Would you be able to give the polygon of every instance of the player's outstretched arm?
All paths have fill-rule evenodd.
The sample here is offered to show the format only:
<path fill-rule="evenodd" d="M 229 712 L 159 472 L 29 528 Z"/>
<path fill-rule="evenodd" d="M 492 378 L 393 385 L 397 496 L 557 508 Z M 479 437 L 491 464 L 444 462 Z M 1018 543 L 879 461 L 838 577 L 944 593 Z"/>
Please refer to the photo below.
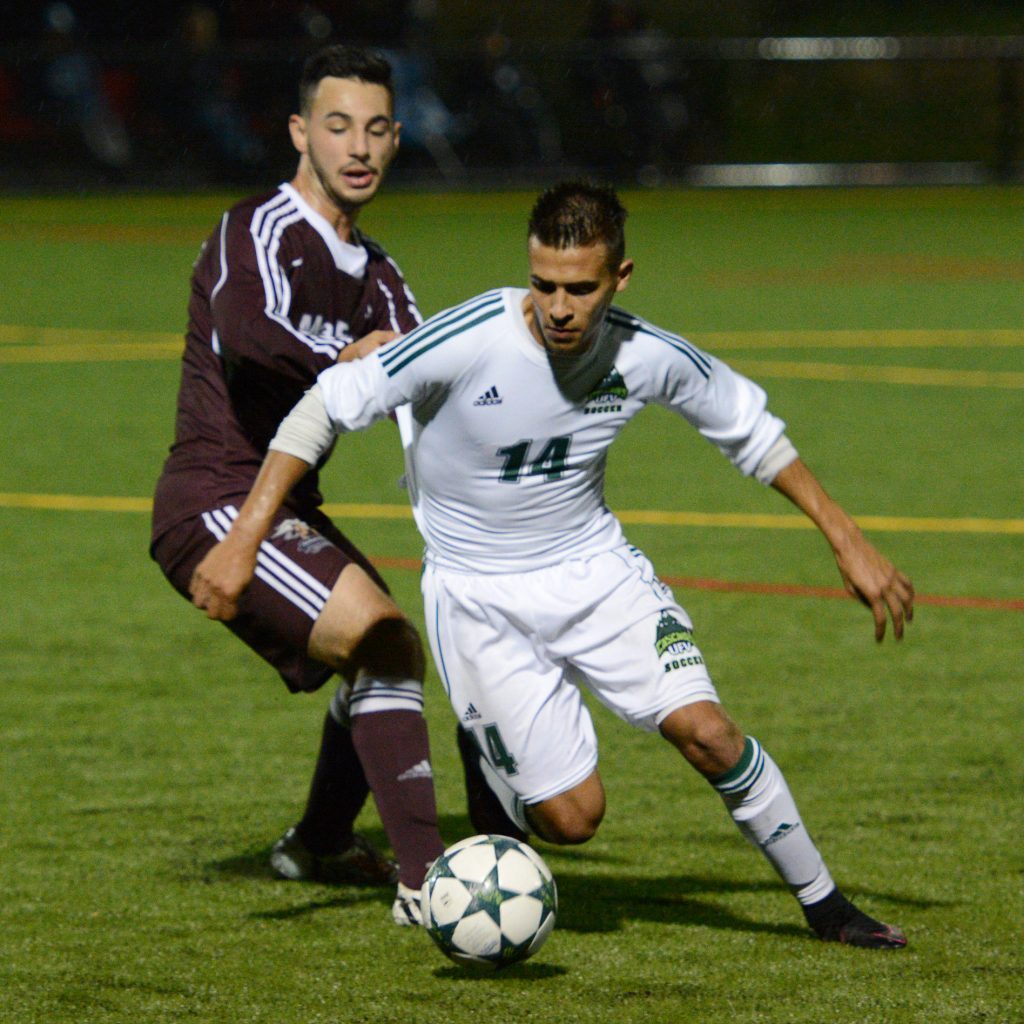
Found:
<path fill-rule="evenodd" d="M 905 624 L 913 619 L 914 588 L 911 581 L 873 546 L 869 543 L 853 520 L 825 491 L 806 465 L 798 458 L 779 472 L 772 482 L 772 486 L 783 494 L 814 521 L 830 543 L 846 590 L 871 609 L 874 620 L 876 641 L 881 642 L 885 634 L 887 617 L 891 617 L 896 640 L 902 639 Z"/>
<path fill-rule="evenodd" d="M 193 604 L 205 610 L 208 618 L 227 621 L 237 616 L 239 600 L 254 577 L 259 546 L 267 534 L 274 517 L 292 488 L 310 470 L 310 465 L 297 457 L 276 451 L 269 451 L 254 484 L 227 536 L 210 550 L 193 572 L 189 587 Z"/>

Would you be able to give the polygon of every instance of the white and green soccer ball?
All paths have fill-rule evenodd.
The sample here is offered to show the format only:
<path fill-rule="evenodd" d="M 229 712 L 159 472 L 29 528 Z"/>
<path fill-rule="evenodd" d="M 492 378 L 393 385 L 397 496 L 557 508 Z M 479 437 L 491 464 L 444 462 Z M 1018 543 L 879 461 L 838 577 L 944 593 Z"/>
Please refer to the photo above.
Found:
<path fill-rule="evenodd" d="M 541 857 L 528 846 L 512 838 L 496 835 L 477 835 L 460 841 L 447 849 L 429 869 L 422 888 L 421 905 L 424 926 L 442 952 L 458 964 L 479 970 L 492 970 L 523 961 L 534 954 L 544 944 L 554 927 L 557 909 L 557 888 L 551 872 Z"/>

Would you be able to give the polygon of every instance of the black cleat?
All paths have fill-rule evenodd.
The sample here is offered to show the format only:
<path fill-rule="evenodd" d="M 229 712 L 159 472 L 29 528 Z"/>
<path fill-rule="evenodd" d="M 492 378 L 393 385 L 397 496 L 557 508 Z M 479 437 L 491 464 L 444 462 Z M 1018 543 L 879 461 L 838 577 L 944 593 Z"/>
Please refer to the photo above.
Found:
<path fill-rule="evenodd" d="M 499 800 L 488 784 L 480 768 L 481 752 L 472 734 L 458 725 L 457 730 L 457 745 L 463 765 L 469 815 L 472 827 L 480 834 L 502 835 L 528 843 L 528 837 L 506 813 Z"/>
<path fill-rule="evenodd" d="M 822 941 L 832 941 L 863 948 L 886 949 L 902 949 L 908 944 L 902 929 L 876 920 L 861 911 L 836 889 L 830 895 L 817 903 L 803 907 L 804 913 L 811 927 Z"/>
<path fill-rule="evenodd" d="M 326 884 L 378 886 L 397 884 L 398 872 L 396 864 L 376 850 L 363 836 L 354 835 L 345 848 L 338 852 L 326 855 L 316 855 L 309 851 L 293 826 L 273 846 L 270 857 L 270 866 L 276 877 L 297 881 L 312 881 Z"/>
<path fill-rule="evenodd" d="M 841 943 L 865 948 L 886 949 L 899 949 L 907 946 L 907 940 L 902 930 L 895 926 L 878 921 L 858 911 L 858 917 L 840 928 L 837 939 Z"/>

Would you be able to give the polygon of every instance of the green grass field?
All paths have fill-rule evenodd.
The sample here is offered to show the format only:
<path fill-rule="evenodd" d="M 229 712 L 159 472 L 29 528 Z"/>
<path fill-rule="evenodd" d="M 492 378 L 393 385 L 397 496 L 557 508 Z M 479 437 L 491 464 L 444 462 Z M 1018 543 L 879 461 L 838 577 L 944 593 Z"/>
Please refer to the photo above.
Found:
<path fill-rule="evenodd" d="M 903 925 L 912 945 L 897 955 L 820 945 L 766 865 L 740 838 L 712 792 L 662 743 L 595 710 L 610 809 L 598 837 L 581 849 L 541 848 L 561 887 L 559 927 L 534 961 L 481 979 L 445 962 L 425 936 L 390 924 L 388 892 L 277 883 L 264 867 L 270 843 L 299 815 L 327 694 L 290 698 L 270 670 L 174 594 L 147 557 L 148 499 L 170 437 L 190 262 L 228 197 L 0 200 L 0 402 L 4 439 L 0 470 L 0 1023 L 159 1022 L 617 1022 L 682 1021 L 1003 1024 L 1024 1020 L 1022 782 L 1024 303 L 1024 190 L 863 191 L 627 194 L 636 277 L 622 304 L 706 345 L 764 383 L 808 463 L 915 583 L 923 598 L 905 643 L 875 646 L 866 610 L 812 590 L 839 585 L 824 541 L 798 524 L 780 496 L 740 477 L 686 425 L 650 411 L 629 427 L 610 462 L 609 500 L 688 608 L 726 706 L 779 760 L 838 882 L 870 912 Z M 494 285 L 523 282 L 527 194 L 423 197 L 385 194 L 364 219 L 403 265 L 426 314 Z M 325 488 L 346 529 L 384 569 L 401 603 L 419 619 L 418 576 L 398 560 L 418 558 L 421 545 L 401 507 L 397 447 L 387 425 L 339 445 Z M 427 695 L 444 835 L 452 841 L 467 834 L 449 708 L 433 674 Z M 361 825 L 378 842 L 385 838 L 371 806 Z"/>

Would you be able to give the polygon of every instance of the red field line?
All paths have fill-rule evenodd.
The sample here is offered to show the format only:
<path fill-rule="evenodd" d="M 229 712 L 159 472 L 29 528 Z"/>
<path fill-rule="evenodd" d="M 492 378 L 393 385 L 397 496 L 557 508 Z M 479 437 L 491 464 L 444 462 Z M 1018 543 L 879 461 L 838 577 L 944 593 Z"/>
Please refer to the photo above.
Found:
<path fill-rule="evenodd" d="M 735 581 L 701 578 L 661 576 L 662 581 L 669 585 L 685 589 L 762 594 L 779 596 L 810 597 L 825 599 L 851 599 L 850 595 L 843 589 L 804 585 L 748 581 Z M 916 594 L 915 604 L 945 607 L 955 607 L 1010 611 L 1024 611 L 1024 599 L 1007 599 L 965 596 Z"/>
<path fill-rule="evenodd" d="M 843 588 L 820 587 L 807 585 L 661 575 L 661 580 L 669 586 L 695 590 L 825 599 L 852 599 Z M 1024 612 L 1024 599 L 1009 599 L 965 596 L 917 594 L 914 603 L 921 605 Z M 420 571 L 422 564 L 420 560 L 411 558 L 375 557 L 370 559 L 377 568 Z"/>

